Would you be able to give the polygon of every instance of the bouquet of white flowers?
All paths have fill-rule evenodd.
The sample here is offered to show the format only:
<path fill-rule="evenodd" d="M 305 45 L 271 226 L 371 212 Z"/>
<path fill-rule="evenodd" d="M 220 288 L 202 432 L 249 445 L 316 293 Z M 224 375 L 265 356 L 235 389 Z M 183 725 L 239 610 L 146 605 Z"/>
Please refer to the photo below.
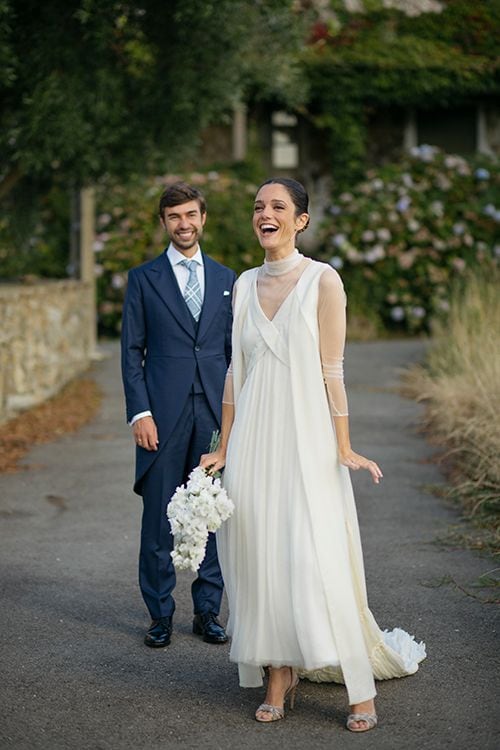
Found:
<path fill-rule="evenodd" d="M 226 491 L 221 485 L 220 478 L 211 476 L 202 468 L 198 465 L 190 474 L 186 486 L 181 486 L 177 488 L 167 507 L 167 513 L 174 538 L 174 548 L 171 554 L 176 569 L 190 569 L 196 573 L 204 557 L 209 532 L 214 532 L 233 514 L 234 504 L 228 497 Z"/>

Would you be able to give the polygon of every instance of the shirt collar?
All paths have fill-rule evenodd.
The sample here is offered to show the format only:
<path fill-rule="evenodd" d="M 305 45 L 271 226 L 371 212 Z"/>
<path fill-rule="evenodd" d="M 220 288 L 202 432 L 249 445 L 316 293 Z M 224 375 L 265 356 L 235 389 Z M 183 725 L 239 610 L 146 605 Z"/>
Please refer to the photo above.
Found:
<path fill-rule="evenodd" d="M 172 266 L 177 265 L 186 260 L 192 260 L 196 261 L 199 265 L 203 266 L 203 256 L 199 244 L 195 254 L 191 258 L 187 259 L 181 252 L 176 249 L 172 243 L 170 243 L 167 249 L 166 253 L 169 260 Z"/>

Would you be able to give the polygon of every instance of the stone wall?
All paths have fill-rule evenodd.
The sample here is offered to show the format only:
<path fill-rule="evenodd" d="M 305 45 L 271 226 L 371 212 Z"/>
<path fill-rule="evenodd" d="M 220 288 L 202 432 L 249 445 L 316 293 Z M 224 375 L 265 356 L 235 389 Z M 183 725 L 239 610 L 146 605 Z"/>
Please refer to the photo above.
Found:
<path fill-rule="evenodd" d="M 27 285 L 0 284 L 0 423 L 17 412 L 41 402 L 54 394 L 66 383 L 87 368 L 91 359 L 93 343 L 91 306 L 93 302 L 91 286 L 78 281 L 63 280 L 57 281 L 50 280 Z"/>

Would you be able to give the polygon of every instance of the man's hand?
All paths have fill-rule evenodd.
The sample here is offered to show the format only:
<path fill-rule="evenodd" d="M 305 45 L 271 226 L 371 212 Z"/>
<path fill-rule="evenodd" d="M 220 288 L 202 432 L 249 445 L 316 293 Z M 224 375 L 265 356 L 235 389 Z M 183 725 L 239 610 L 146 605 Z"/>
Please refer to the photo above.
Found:
<path fill-rule="evenodd" d="M 137 420 L 132 426 L 134 438 L 137 445 L 140 447 L 150 451 L 154 451 L 158 450 L 158 433 L 156 425 L 153 418 L 150 416 L 146 416 Z"/>

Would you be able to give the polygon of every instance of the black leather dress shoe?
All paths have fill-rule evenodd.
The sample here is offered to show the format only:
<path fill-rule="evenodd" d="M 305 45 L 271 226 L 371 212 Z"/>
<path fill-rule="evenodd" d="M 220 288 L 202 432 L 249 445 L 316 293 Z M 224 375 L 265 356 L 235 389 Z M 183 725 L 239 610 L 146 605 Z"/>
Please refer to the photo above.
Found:
<path fill-rule="evenodd" d="M 170 643 L 172 631 L 172 616 L 166 616 L 157 620 L 153 620 L 144 638 L 144 643 L 148 646 L 155 648 L 168 646 Z"/>
<path fill-rule="evenodd" d="M 216 644 L 226 643 L 228 641 L 228 637 L 223 627 L 219 622 L 216 615 L 213 613 L 205 613 L 203 614 L 195 614 L 193 622 L 193 633 L 197 635 L 202 635 L 204 642 Z"/>

